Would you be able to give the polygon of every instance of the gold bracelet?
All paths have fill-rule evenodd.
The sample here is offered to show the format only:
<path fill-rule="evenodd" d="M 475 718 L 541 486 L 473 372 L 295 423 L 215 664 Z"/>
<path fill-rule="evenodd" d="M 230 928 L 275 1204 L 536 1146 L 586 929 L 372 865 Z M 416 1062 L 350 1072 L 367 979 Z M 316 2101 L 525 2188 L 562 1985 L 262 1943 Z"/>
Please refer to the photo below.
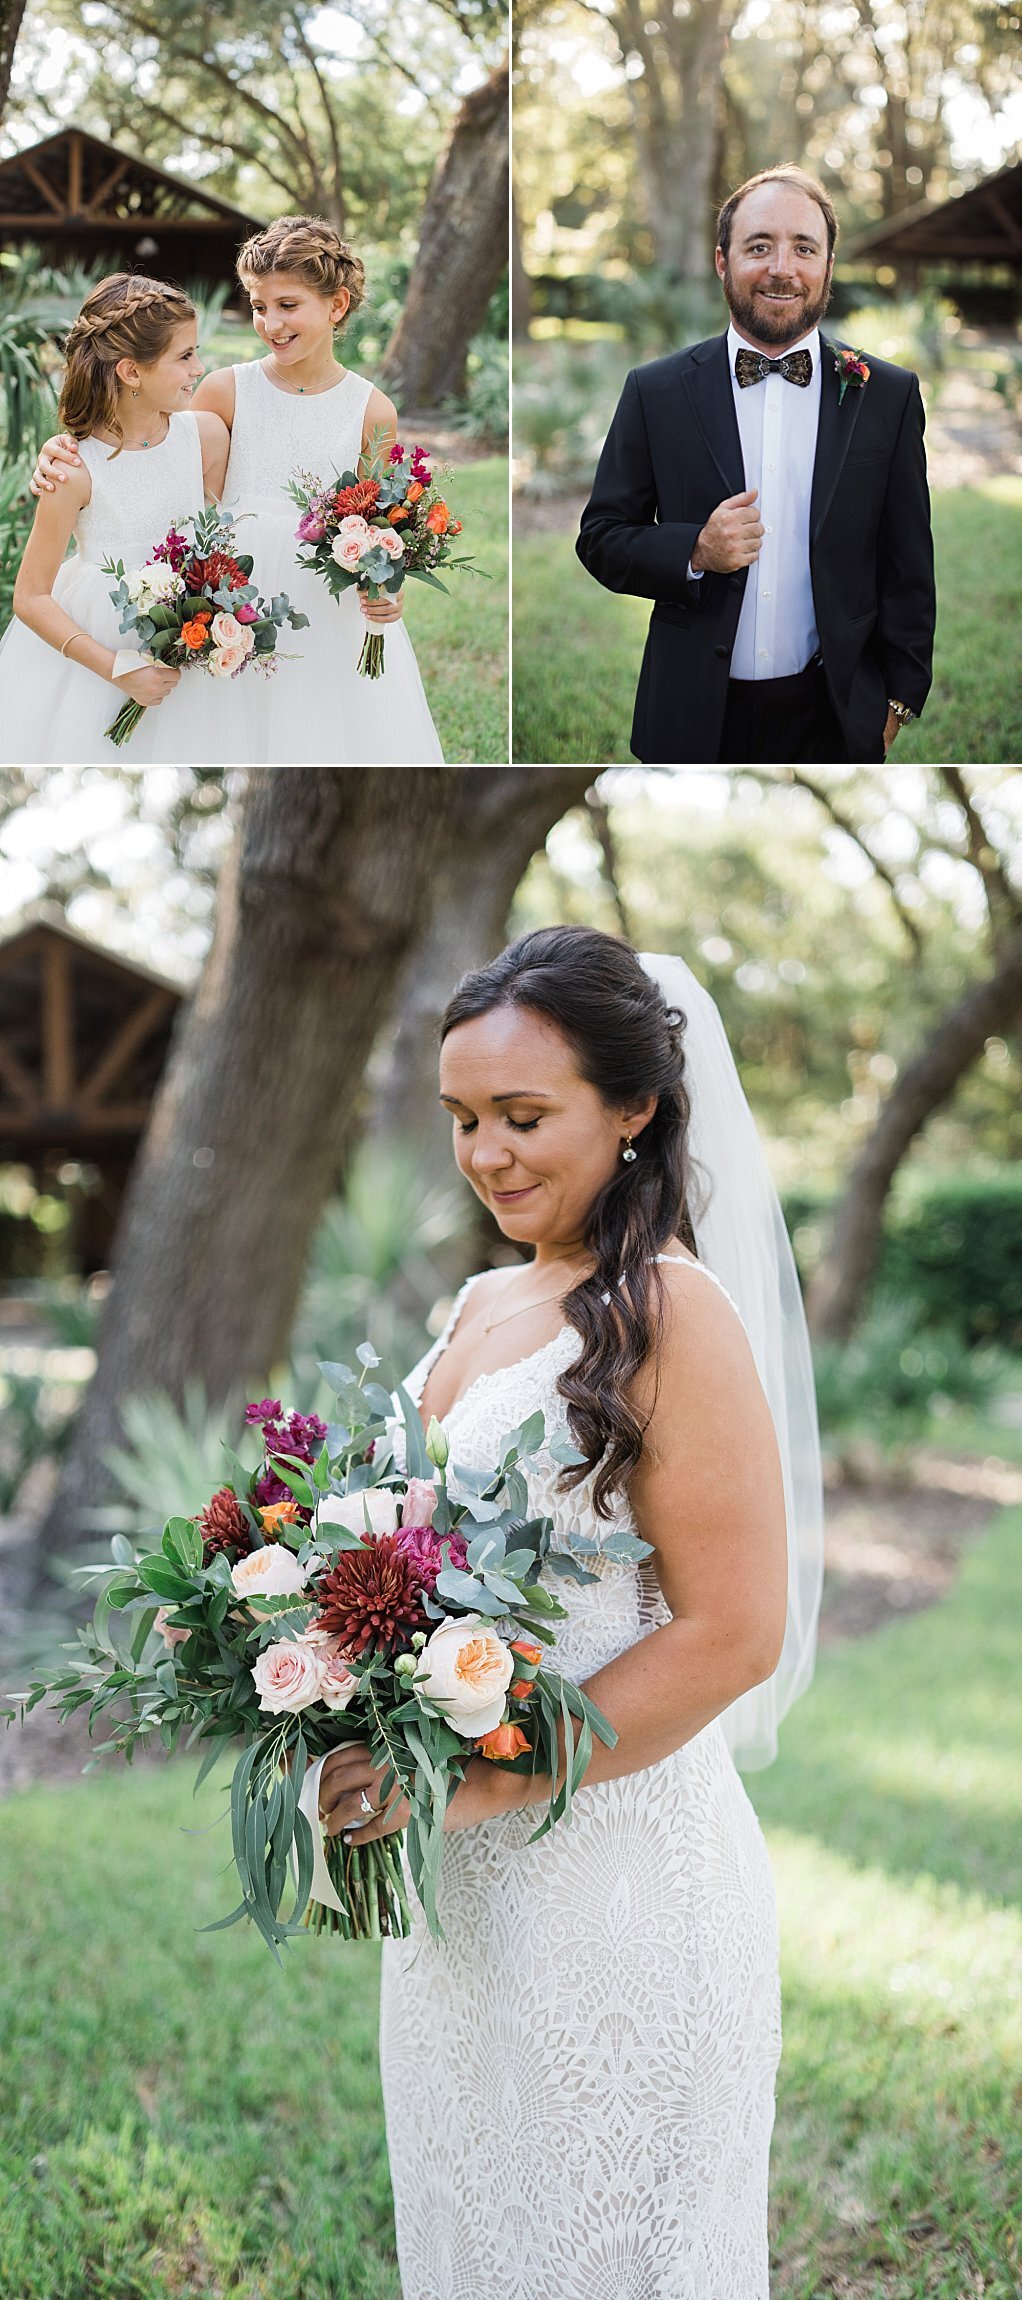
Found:
<path fill-rule="evenodd" d="M 60 650 L 62 657 L 66 657 L 66 649 L 80 637 L 87 636 L 85 633 L 73 632 L 63 644 Z"/>

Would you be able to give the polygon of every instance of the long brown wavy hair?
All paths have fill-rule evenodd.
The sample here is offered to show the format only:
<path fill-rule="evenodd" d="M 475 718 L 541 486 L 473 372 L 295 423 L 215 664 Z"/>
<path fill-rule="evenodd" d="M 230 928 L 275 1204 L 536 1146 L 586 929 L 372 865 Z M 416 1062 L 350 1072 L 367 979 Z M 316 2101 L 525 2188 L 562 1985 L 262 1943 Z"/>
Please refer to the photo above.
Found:
<path fill-rule="evenodd" d="M 119 386 L 116 370 L 118 361 L 130 357 L 142 367 L 153 365 L 167 349 L 177 328 L 196 318 L 195 306 L 180 289 L 138 273 L 107 276 L 89 293 L 64 345 L 66 367 L 59 407 L 59 423 L 76 439 L 87 439 L 98 429 L 110 431 L 118 441 L 124 440 L 119 415 Z"/>
<path fill-rule="evenodd" d="M 534 931 L 513 942 L 489 965 L 463 977 L 442 1015 L 441 1041 L 458 1026 L 503 1006 L 523 1005 L 554 1025 L 573 1048 L 580 1076 L 614 1109 L 657 1095 L 656 1111 L 638 1139 L 636 1160 L 619 1164 L 590 1207 L 583 1238 L 595 1266 L 563 1299 L 564 1316 L 581 1337 L 580 1355 L 558 1380 L 573 1437 L 585 1459 L 563 1476 L 572 1487 L 595 1471 L 594 1508 L 603 1517 L 641 1458 L 645 1428 L 627 1394 L 640 1369 L 658 1356 L 663 1331 L 664 1293 L 657 1255 L 673 1235 L 696 1251 L 688 1206 L 691 1169 L 688 1148 L 689 1100 L 684 1081 L 684 1015 L 666 1006 L 662 993 L 628 944 L 596 929 L 564 926 Z"/>

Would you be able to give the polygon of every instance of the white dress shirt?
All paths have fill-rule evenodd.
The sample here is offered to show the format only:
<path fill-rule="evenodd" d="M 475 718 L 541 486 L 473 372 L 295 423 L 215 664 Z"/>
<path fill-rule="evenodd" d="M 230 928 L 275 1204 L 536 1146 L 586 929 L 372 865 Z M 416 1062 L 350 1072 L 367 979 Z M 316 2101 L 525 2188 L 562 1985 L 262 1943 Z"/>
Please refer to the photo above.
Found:
<path fill-rule="evenodd" d="M 732 678 L 746 680 L 773 679 L 801 672 L 819 650 L 809 559 L 810 500 L 817 439 L 821 383 L 819 330 L 815 329 L 798 343 L 777 348 L 767 356 L 778 358 L 801 348 L 810 351 L 813 377 L 805 388 L 791 383 L 778 373 L 740 389 L 735 373 L 736 352 L 749 346 L 730 324 L 727 338 L 729 369 L 742 450 L 746 489 L 758 489 L 758 512 L 765 528 L 758 559 L 749 566 L 730 669 Z"/>

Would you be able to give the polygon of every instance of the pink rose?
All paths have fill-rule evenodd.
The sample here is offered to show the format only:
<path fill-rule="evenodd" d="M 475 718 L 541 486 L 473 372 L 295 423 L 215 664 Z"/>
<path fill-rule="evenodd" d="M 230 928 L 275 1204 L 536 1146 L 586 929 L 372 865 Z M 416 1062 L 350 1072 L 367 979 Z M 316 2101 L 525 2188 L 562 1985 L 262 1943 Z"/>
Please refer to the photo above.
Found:
<path fill-rule="evenodd" d="M 322 540 L 325 533 L 325 520 L 321 514 L 309 510 L 302 518 L 296 531 L 296 539 L 311 543 L 316 543 Z"/>
<path fill-rule="evenodd" d="M 240 604 L 235 611 L 235 619 L 242 624 L 248 624 L 255 623 L 258 619 L 258 608 L 251 602 Z"/>
<path fill-rule="evenodd" d="M 338 534 L 358 534 L 364 538 L 370 532 L 368 523 L 361 514 L 349 513 L 340 520 L 337 530 Z"/>
<path fill-rule="evenodd" d="M 328 1710 L 337 1713 L 346 1708 L 357 1690 L 357 1679 L 340 1653 L 321 1654 L 319 1656 L 319 1696 Z"/>
<path fill-rule="evenodd" d="M 275 1714 L 300 1712 L 320 1697 L 321 1664 L 315 1651 L 293 1640 L 268 1646 L 258 1657 L 251 1672 L 259 1695 L 261 1708 Z"/>
<path fill-rule="evenodd" d="M 235 647 L 214 647 L 211 655 L 207 658 L 205 667 L 211 675 L 219 677 L 231 677 L 240 669 L 249 654 L 249 646 L 240 644 Z"/>
<path fill-rule="evenodd" d="M 345 536 L 338 532 L 331 546 L 331 554 L 337 564 L 347 571 L 353 572 L 358 569 L 366 543 L 365 536 L 351 535 Z"/>
<path fill-rule="evenodd" d="M 169 1625 L 167 1617 L 168 1609 L 162 1606 L 157 1611 L 153 1626 L 161 1635 L 168 1650 L 172 1651 L 187 1640 L 190 1632 L 183 1628 Z"/>
<path fill-rule="evenodd" d="M 243 654 L 249 653 L 254 645 L 254 635 L 239 622 L 233 614 L 222 612 L 214 616 L 211 628 L 211 634 L 215 647 L 233 652 L 240 648 Z"/>
<path fill-rule="evenodd" d="M 402 1503 L 402 1525 L 408 1527 L 431 1528 L 438 1496 L 437 1486 L 430 1480 L 413 1478 L 408 1481 L 407 1490 Z"/>
<path fill-rule="evenodd" d="M 404 556 L 403 546 L 399 537 L 393 528 L 374 526 L 368 530 L 372 541 L 380 546 L 391 559 L 396 560 Z"/>

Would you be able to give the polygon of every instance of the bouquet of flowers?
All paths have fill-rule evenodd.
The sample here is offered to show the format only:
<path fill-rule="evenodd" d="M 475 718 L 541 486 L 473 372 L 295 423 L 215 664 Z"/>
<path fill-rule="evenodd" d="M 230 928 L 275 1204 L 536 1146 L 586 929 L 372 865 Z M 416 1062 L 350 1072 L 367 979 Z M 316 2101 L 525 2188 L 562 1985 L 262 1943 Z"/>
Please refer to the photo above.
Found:
<path fill-rule="evenodd" d="M 266 602 L 252 581 L 253 557 L 235 552 L 233 519 L 213 505 L 190 522 L 193 542 L 174 527 L 141 568 L 125 571 L 122 561 L 104 561 L 104 571 L 118 578 L 111 598 L 120 615 L 120 633 L 134 632 L 141 644 L 140 661 L 151 660 L 176 668 L 196 666 L 217 677 L 233 677 L 254 664 L 270 671 L 278 632 L 287 621 L 295 630 L 308 626 L 308 617 L 294 609 L 283 593 Z M 118 747 L 130 738 L 146 707 L 129 698 L 105 733 Z"/>
<path fill-rule="evenodd" d="M 298 472 L 288 489 L 302 513 L 295 537 L 306 549 L 298 555 L 298 564 L 321 574 L 335 599 L 355 584 L 373 601 L 384 592 L 398 592 L 409 575 L 447 592 L 437 572 L 440 567 L 482 574 L 471 559 L 452 556 L 451 541 L 462 532 L 462 522 L 453 517 L 436 484 L 422 447 L 405 450 L 397 443 L 386 453 L 384 433 L 376 432 L 363 457 L 365 471 L 344 471 L 328 487 L 310 473 Z M 378 678 L 384 670 L 384 632 L 368 629 L 357 667 L 363 676 Z"/>
<path fill-rule="evenodd" d="M 409 1871 L 433 1938 L 443 1939 L 437 1908 L 446 1806 L 473 1755 L 538 1774 L 550 1787 L 532 1842 L 568 1817 L 596 1736 L 612 1747 L 615 1731 L 579 1687 L 543 1664 L 565 1610 L 550 1585 L 550 1573 L 593 1579 L 579 1557 L 550 1549 L 551 1519 L 529 1519 L 525 1466 L 547 1441 L 541 1412 L 505 1435 L 492 1468 L 448 1467 L 447 1437 L 435 1418 L 424 1436 L 415 1405 L 399 1388 L 400 1417 L 386 1389 L 366 1379 L 379 1360 L 363 1343 L 359 1369 L 324 1364 L 341 1419 L 283 1413 L 279 1399 L 248 1405 L 245 1421 L 261 1429 L 264 1451 L 254 1472 L 227 1451 L 229 1477 L 195 1518 L 171 1517 L 159 1548 L 137 1551 L 124 1534 L 113 1537 L 113 1565 L 81 1569 L 101 1582 L 91 1626 L 81 1629 L 75 1666 L 32 1684 L 23 1709 L 51 1695 L 63 1716 L 88 1705 L 90 1730 L 102 1719 L 107 1735 L 96 1752 L 132 1756 L 135 1745 L 157 1735 L 167 1748 L 206 1742 L 196 1788 L 231 1740 L 242 1739 L 231 1791 L 233 1847 L 242 1898 L 213 1931 L 250 1917 L 273 1952 L 303 1924 L 351 1939 L 407 1934 L 409 1917 L 398 1832 L 358 1845 L 323 1839 L 318 1818 L 320 1760 L 348 1739 L 364 1741 L 383 1776 L 381 1802 L 407 1797 L 411 1813 L 404 1836 Z M 565 1433 L 548 1444 L 563 1465 L 580 1459 Z M 405 1468 L 398 1468 L 393 1443 L 403 1417 Z M 648 1554 L 648 1545 L 618 1533 L 630 1556 Z M 281 1914 L 294 1874 L 291 1916 Z"/>

